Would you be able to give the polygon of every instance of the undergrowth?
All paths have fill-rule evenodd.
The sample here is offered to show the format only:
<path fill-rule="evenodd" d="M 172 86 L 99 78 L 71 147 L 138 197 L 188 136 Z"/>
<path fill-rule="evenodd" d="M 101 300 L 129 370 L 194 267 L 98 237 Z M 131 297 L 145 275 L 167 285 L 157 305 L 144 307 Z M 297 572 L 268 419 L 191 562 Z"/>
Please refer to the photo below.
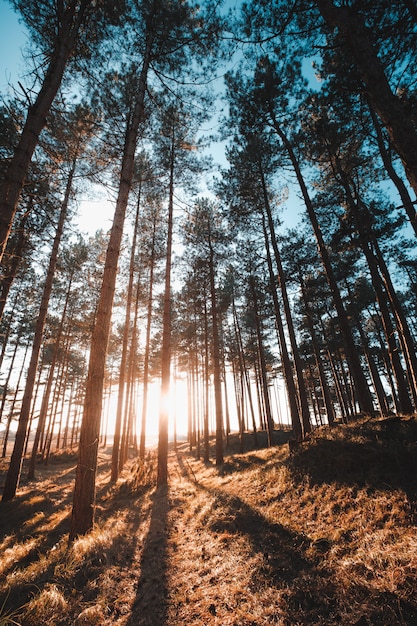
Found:
<path fill-rule="evenodd" d="M 388 626 L 417 624 L 417 552 L 416 517 L 417 420 L 393 418 L 319 429 L 305 442 L 290 452 L 287 433 L 277 434 L 277 446 L 257 450 L 250 434 L 244 439 L 245 454 L 235 453 L 241 442 L 233 439 L 222 468 L 196 458 L 184 443 L 169 452 L 169 487 L 156 489 L 156 453 L 149 453 L 144 462 L 132 461 L 115 486 L 111 484 L 108 456 L 101 461 L 98 484 L 95 529 L 69 546 L 67 541 L 72 490 L 73 458 L 56 460 L 31 483 L 25 483 L 14 501 L 1 504 L 0 549 L 0 625 L 36 626 L 96 625 L 201 626 L 325 625 Z"/>

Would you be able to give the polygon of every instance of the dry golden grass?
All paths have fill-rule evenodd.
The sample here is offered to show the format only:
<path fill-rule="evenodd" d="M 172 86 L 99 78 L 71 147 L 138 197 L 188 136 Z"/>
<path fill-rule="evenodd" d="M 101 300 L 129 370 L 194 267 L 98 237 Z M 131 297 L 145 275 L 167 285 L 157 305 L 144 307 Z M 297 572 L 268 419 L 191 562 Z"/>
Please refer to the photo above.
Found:
<path fill-rule="evenodd" d="M 92 533 L 67 546 L 74 459 L 56 460 L 49 469 L 40 472 L 36 483 L 25 483 L 14 501 L 1 505 L 0 566 L 0 626 L 16 623 L 22 626 L 46 625 L 191 626 L 293 626 L 304 624 L 326 625 L 387 626 L 417 624 L 417 542 L 415 509 L 417 492 L 417 425 L 414 419 L 375 420 L 320 430 L 290 454 L 286 434 L 277 436 L 279 446 L 228 455 L 221 470 L 192 456 L 186 443 L 171 451 L 169 488 L 155 489 L 155 456 L 149 455 L 145 464 L 132 463 L 116 486 L 109 485 L 109 455 L 102 454 L 99 476 L 96 525 Z M 245 447 L 254 439 L 246 437 Z"/>

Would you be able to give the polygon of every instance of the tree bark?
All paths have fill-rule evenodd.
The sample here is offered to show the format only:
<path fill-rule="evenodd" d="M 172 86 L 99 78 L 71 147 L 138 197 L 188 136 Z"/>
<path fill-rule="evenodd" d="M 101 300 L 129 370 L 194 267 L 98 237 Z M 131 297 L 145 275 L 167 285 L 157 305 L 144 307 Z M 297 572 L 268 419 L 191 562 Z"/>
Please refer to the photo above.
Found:
<path fill-rule="evenodd" d="M 294 169 L 303 197 L 309 219 L 313 228 L 317 243 L 319 253 L 333 298 L 337 313 L 341 333 L 343 337 L 347 360 L 355 385 L 359 407 L 362 412 L 369 415 L 374 415 L 374 407 L 367 380 L 363 371 L 357 349 L 355 345 L 345 309 L 331 264 L 330 259 L 317 218 L 316 214 L 307 189 L 297 158 L 290 142 L 281 129 L 275 118 L 274 111 L 270 111 L 274 128 L 281 139 L 287 151 Z"/>
<path fill-rule="evenodd" d="M 34 337 L 22 404 L 15 442 L 4 486 L 3 501 L 11 500 L 15 495 L 19 483 L 25 445 L 28 432 L 28 427 L 35 383 L 37 369 L 42 342 L 47 313 L 57 261 L 59 248 L 67 215 L 67 212 L 76 164 L 75 158 L 68 177 L 64 199 L 62 204 L 58 223 L 52 249 L 38 316 L 36 324 Z"/>
<path fill-rule="evenodd" d="M 75 45 L 84 18 L 85 12 L 91 0 L 81 0 L 77 13 L 76 3 L 71 3 L 71 7 L 65 14 L 65 23 L 60 25 L 60 35 L 56 39 L 56 46 L 51 56 L 51 60 L 40 90 L 33 105 L 29 107 L 25 123 L 19 141 L 7 170 L 0 189 L 0 262 L 1 262 L 12 228 L 20 196 L 31 160 L 41 132 L 45 125 L 48 113 L 61 84 L 64 72 Z"/>
<path fill-rule="evenodd" d="M 79 452 L 76 473 L 69 541 L 73 541 L 78 536 L 86 533 L 94 527 L 95 483 L 103 394 L 106 355 L 108 342 L 118 263 L 127 204 L 133 178 L 135 153 L 137 142 L 139 127 L 143 119 L 147 76 L 150 63 L 153 37 L 148 34 L 143 62 L 139 79 L 138 89 L 131 118 L 128 122 L 125 140 L 116 208 L 107 251 L 100 295 L 92 338 L 79 446 Z"/>
<path fill-rule="evenodd" d="M 158 450 L 157 484 L 159 486 L 167 484 L 168 480 L 168 438 L 169 402 L 170 379 L 171 351 L 171 280 L 172 258 L 173 218 L 174 182 L 175 148 L 174 150 L 175 138 L 174 127 L 172 133 L 170 173 L 168 217 L 167 248 L 166 252 L 165 275 L 162 342 L 161 359 L 161 401 L 159 417 Z"/>
<path fill-rule="evenodd" d="M 407 178 L 413 190 L 417 195 L 417 133 L 411 117 L 398 96 L 394 95 L 391 89 L 377 51 L 372 43 L 371 35 L 362 18 L 355 8 L 347 6 L 337 6 L 330 0 L 315 0 L 318 9 L 327 24 L 331 27 L 338 30 L 337 38 L 344 49 L 348 51 L 356 66 L 364 87 L 372 106 L 387 130 L 392 145 L 399 155 L 404 167 Z"/>

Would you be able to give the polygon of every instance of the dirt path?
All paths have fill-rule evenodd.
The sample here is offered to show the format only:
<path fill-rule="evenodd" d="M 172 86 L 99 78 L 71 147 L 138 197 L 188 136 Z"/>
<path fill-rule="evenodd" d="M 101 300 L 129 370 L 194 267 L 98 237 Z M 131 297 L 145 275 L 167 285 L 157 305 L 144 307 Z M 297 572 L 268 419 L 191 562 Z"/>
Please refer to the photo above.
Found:
<path fill-rule="evenodd" d="M 138 551 L 135 568 L 138 575 L 131 615 L 125 623 L 129 626 L 174 626 L 187 625 L 200 626 L 255 625 L 260 626 L 279 622 L 278 591 L 254 573 L 267 573 L 269 554 L 260 535 L 266 536 L 274 530 L 262 526 L 262 521 L 234 494 L 228 492 L 227 487 L 220 487 L 210 468 L 205 471 L 203 464 L 186 455 L 180 450 L 171 453 L 169 459 L 169 487 L 156 490 L 149 501 L 144 541 Z M 293 569 L 301 559 L 292 552 Z M 269 540 L 269 551 L 274 543 Z"/>

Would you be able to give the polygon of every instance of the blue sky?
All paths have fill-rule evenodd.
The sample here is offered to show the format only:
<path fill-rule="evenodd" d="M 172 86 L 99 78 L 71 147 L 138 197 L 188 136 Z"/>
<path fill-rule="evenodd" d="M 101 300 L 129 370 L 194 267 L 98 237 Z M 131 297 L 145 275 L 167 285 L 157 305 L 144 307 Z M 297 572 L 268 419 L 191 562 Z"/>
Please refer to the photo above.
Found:
<path fill-rule="evenodd" d="M 13 86 L 17 89 L 21 97 L 22 93 L 18 86 L 19 79 L 25 85 L 25 73 L 27 70 L 27 64 L 24 59 L 24 50 L 28 42 L 28 37 L 24 26 L 19 21 L 18 15 L 14 11 L 10 3 L 6 0 L 0 0 L 0 94 L 7 97 L 13 94 Z M 283 216 L 287 224 L 292 226 L 298 221 L 299 203 L 294 197 L 292 202 L 287 203 Z M 95 230 L 95 226 L 88 223 L 84 224 L 82 219 L 81 227 L 88 231 Z M 111 218 L 113 209 L 110 207 L 106 208 L 107 225 Z M 93 207 L 85 212 L 89 215 L 97 215 L 97 208 Z M 223 157 L 220 159 L 224 167 Z M 84 210 L 80 212 L 84 214 Z"/>
<path fill-rule="evenodd" d="M 8 83 L 16 85 L 18 80 L 24 75 L 25 69 L 25 63 L 23 57 L 22 52 L 27 42 L 27 37 L 23 25 L 19 23 L 18 16 L 13 10 L 10 4 L 4 0 L 0 0 L 0 93 L 6 93 Z"/>

